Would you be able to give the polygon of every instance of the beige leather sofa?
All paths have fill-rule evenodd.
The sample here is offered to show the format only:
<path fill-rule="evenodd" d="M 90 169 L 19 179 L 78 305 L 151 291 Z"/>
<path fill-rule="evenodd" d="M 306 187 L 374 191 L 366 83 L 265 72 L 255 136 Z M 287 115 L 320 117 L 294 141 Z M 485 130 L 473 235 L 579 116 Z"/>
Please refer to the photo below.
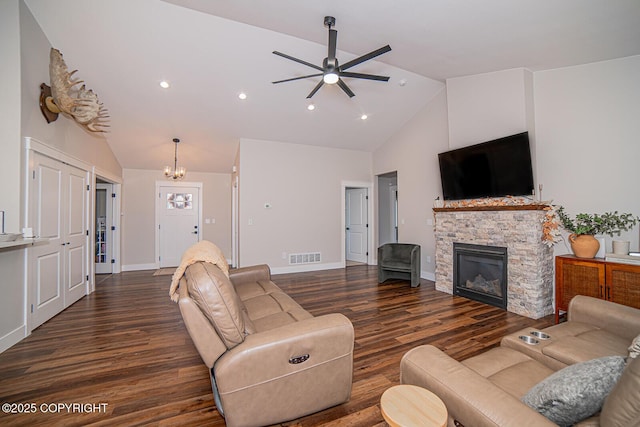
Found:
<path fill-rule="evenodd" d="M 556 425 L 520 400 L 533 386 L 563 367 L 591 359 L 613 355 L 628 356 L 628 349 L 634 338 L 640 334 L 640 310 L 585 296 L 577 296 L 571 301 L 568 312 L 568 321 L 539 331 L 528 328 L 503 338 L 500 347 L 491 349 L 477 356 L 458 362 L 436 348 L 428 345 L 415 348 L 406 353 L 401 362 L 401 382 L 420 386 L 432 391 L 442 399 L 448 410 L 449 426 L 482 427 L 511 426 L 516 427 Z M 601 413 L 574 425 L 582 427 L 640 426 L 640 357 L 636 357 L 627 365 L 620 379 L 606 399 Z M 524 341 L 519 336 L 535 338 L 540 332 L 548 334 L 530 345 Z"/>
<path fill-rule="evenodd" d="M 336 313 L 315 317 L 305 310 L 271 281 L 269 267 L 265 265 L 230 270 L 228 278 L 215 264 L 204 262 L 196 262 L 187 267 L 179 283 L 179 306 L 187 329 L 197 349 L 210 372 L 216 407 L 224 415 L 227 426 L 263 426 L 294 419 L 348 401 L 352 384 L 354 332 L 351 322 L 344 316 Z"/>

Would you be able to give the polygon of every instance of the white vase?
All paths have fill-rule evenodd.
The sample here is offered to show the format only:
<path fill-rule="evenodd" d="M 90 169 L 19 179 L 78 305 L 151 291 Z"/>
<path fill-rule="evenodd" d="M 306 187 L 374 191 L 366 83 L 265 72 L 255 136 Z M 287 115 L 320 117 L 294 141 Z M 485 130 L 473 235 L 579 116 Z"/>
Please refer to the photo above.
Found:
<path fill-rule="evenodd" d="M 629 241 L 624 241 L 614 240 L 612 244 L 613 253 L 616 254 L 629 255 L 630 243 Z"/>

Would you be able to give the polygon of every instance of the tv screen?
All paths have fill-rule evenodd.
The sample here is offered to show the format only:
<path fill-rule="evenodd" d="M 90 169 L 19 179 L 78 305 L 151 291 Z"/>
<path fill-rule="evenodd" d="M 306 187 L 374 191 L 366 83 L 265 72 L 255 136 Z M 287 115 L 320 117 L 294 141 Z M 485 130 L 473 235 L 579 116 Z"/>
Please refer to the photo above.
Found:
<path fill-rule="evenodd" d="M 524 132 L 494 140 L 438 154 L 442 184 L 443 196 L 444 200 L 453 200 L 492 197 L 531 195 L 534 188 L 532 166 L 528 134 Z"/>

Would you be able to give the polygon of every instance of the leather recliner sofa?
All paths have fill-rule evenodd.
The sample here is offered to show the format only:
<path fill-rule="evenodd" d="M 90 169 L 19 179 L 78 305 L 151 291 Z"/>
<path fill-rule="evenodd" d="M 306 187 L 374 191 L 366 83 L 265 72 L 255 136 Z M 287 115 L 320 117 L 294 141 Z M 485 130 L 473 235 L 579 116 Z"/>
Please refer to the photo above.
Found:
<path fill-rule="evenodd" d="M 564 367 L 606 356 L 629 356 L 631 345 L 635 348 L 640 332 L 640 310 L 591 297 L 576 296 L 571 301 L 566 322 L 540 330 L 528 328 L 504 337 L 500 346 L 460 362 L 456 361 L 434 346 L 426 345 L 414 348 L 405 354 L 401 362 L 400 383 L 417 385 L 430 390 L 442 399 L 449 413 L 448 426 L 483 427 L 549 427 L 557 425 L 521 401 L 522 397 L 537 384 Z M 615 427 L 640 426 L 640 355 L 628 362 L 615 386 L 606 397 L 600 413 L 578 422 L 573 426 L 588 427 Z M 520 336 L 534 339 L 533 344 L 526 343 Z M 563 404 L 561 398 L 553 404 Z M 534 337 L 544 333 L 540 339 Z"/>
<path fill-rule="evenodd" d="M 352 385 L 354 329 L 347 317 L 337 313 L 315 317 L 305 310 L 271 281 L 269 266 L 263 265 L 229 270 L 228 276 L 215 264 L 208 262 L 195 262 L 184 268 L 184 274 L 179 280 L 179 307 L 189 334 L 209 371 L 216 405 L 228 426 L 260 426 L 278 423 L 313 413 L 349 400 Z"/>

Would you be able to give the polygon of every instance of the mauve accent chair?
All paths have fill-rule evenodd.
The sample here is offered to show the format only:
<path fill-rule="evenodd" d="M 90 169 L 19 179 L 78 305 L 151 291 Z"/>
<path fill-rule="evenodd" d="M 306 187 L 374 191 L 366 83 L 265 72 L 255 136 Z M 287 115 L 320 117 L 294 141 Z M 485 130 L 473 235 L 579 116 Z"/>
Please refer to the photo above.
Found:
<path fill-rule="evenodd" d="M 378 247 L 378 282 L 381 283 L 391 278 L 411 280 L 411 287 L 418 287 L 420 284 L 421 258 L 421 250 L 420 245 L 404 243 L 388 243 Z"/>

